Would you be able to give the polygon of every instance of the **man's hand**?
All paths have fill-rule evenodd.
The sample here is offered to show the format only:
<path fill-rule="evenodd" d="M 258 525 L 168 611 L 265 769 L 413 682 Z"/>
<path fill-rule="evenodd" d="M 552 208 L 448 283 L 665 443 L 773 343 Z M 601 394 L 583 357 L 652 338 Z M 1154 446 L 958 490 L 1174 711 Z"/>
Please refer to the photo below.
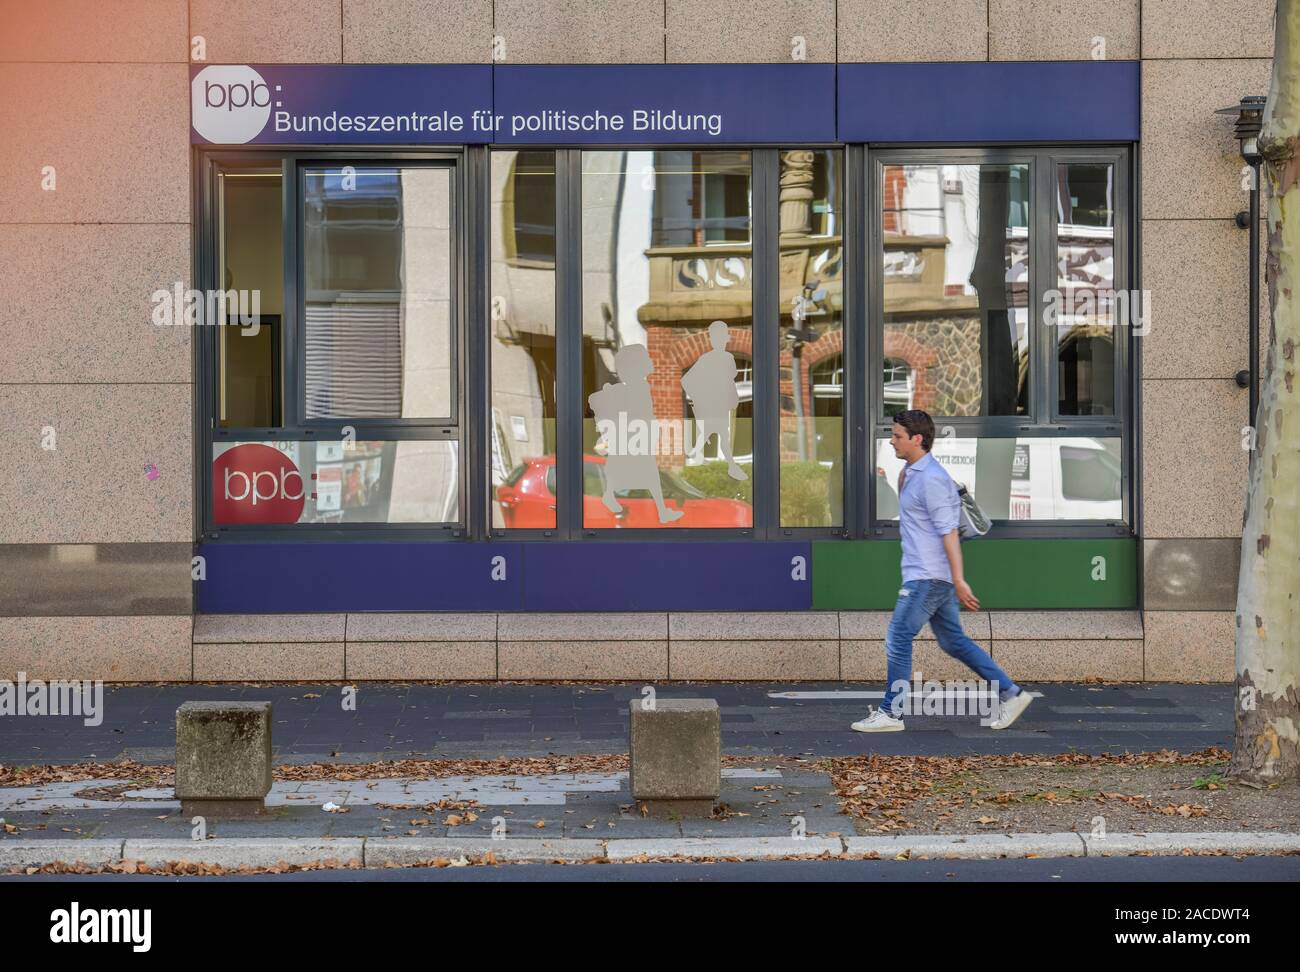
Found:
<path fill-rule="evenodd" d="M 962 606 L 968 610 L 975 611 L 979 610 L 979 602 L 969 584 L 963 580 L 958 580 L 955 584 L 955 588 L 958 599 Z"/>

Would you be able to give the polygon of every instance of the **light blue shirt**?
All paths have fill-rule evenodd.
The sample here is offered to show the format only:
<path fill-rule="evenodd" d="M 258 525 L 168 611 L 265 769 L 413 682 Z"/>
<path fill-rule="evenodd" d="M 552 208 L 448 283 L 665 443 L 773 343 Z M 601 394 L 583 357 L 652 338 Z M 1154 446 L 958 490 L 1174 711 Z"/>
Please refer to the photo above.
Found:
<path fill-rule="evenodd" d="M 899 498 L 903 580 L 936 579 L 952 583 L 952 574 L 943 544 L 943 536 L 957 528 L 959 523 L 960 498 L 955 484 L 947 472 L 929 452 L 906 468 Z"/>

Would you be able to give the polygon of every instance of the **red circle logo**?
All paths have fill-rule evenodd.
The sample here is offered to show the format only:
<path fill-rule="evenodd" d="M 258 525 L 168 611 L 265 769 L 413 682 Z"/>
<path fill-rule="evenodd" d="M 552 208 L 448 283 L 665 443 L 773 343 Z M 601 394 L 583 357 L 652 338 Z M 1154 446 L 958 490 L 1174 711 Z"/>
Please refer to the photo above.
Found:
<path fill-rule="evenodd" d="M 214 520 L 217 524 L 291 524 L 299 522 L 304 507 L 306 488 L 301 475 L 295 464 L 279 450 L 268 445 L 255 443 L 236 446 L 219 455 L 213 463 L 213 498 Z"/>

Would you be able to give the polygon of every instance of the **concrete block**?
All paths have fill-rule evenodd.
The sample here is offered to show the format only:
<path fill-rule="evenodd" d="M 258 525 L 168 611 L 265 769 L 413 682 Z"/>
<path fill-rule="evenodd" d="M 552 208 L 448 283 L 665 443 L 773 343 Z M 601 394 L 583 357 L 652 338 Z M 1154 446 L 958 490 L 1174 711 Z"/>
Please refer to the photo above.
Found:
<path fill-rule="evenodd" d="M 176 712 L 176 797 L 181 800 L 183 813 L 203 812 L 202 804 L 214 804 L 208 808 L 221 813 L 261 807 L 271 787 L 271 702 L 186 702 Z"/>
<path fill-rule="evenodd" d="M 630 702 L 630 784 L 633 798 L 642 801 L 715 801 L 721 790 L 721 733 L 720 710 L 715 699 L 656 699 L 651 709 L 642 698 Z"/>

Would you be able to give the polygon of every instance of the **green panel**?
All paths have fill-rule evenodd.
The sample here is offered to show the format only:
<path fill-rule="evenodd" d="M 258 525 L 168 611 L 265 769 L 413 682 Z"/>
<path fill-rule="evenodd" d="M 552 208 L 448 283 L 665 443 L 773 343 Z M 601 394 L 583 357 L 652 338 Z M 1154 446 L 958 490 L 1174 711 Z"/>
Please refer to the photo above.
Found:
<path fill-rule="evenodd" d="M 966 578 L 981 601 L 981 609 L 1006 610 L 1054 609 L 1132 609 L 1138 606 L 1138 541 L 1130 538 L 1106 539 L 981 539 L 962 544 Z M 814 542 L 813 547 L 813 609 L 843 609 L 892 610 L 901 581 L 899 541 Z"/>

